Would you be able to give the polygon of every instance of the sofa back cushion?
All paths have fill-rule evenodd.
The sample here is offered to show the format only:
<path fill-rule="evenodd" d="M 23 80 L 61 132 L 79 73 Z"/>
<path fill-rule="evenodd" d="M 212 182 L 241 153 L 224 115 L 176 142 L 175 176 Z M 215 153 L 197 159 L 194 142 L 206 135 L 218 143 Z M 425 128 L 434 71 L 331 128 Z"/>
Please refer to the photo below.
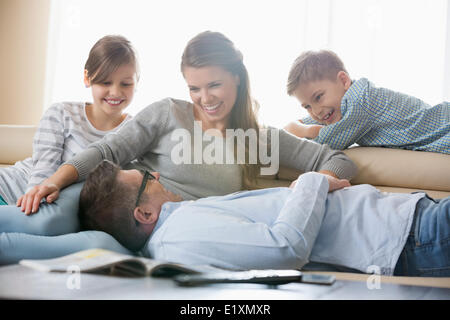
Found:
<path fill-rule="evenodd" d="M 366 183 L 374 185 L 433 190 L 450 191 L 450 155 L 437 153 L 405 150 L 397 149 L 374 147 L 355 147 L 343 151 L 356 163 L 359 169 L 357 176 L 352 181 L 353 184 L 359 184 Z"/>
<path fill-rule="evenodd" d="M 435 153 L 386 148 L 376 147 L 354 147 L 343 151 L 355 162 L 358 167 L 358 175 L 351 180 L 351 184 L 369 184 L 377 186 L 384 186 L 402 188 L 407 188 L 417 190 L 434 190 L 450 192 L 450 155 Z M 278 179 L 291 181 L 296 179 L 301 172 L 297 170 L 286 168 L 280 168 L 278 175 Z"/>

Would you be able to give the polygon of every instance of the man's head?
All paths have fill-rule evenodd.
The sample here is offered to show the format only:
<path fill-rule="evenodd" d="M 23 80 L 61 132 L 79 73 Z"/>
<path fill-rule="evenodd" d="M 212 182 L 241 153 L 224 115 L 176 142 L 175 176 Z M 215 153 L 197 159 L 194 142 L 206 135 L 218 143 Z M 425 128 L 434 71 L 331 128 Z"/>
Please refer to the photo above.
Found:
<path fill-rule="evenodd" d="M 105 160 L 90 173 L 81 191 L 80 196 L 79 216 L 82 229 L 87 230 L 98 230 L 106 232 L 112 235 L 123 245 L 134 252 L 141 249 L 152 232 L 158 220 L 162 205 L 169 201 L 180 201 L 181 198 L 166 190 L 159 182 L 159 173 L 153 172 L 148 174 L 148 179 L 143 180 L 144 176 L 139 170 L 121 170 L 120 167 L 109 161 Z"/>
<path fill-rule="evenodd" d="M 294 62 L 289 73 L 288 79 L 287 90 L 288 94 L 296 97 L 314 120 L 324 124 L 331 124 L 341 120 L 341 100 L 345 93 L 351 85 L 351 80 L 345 68 L 343 63 L 335 53 L 327 50 L 319 51 L 307 51 L 301 54 Z"/>

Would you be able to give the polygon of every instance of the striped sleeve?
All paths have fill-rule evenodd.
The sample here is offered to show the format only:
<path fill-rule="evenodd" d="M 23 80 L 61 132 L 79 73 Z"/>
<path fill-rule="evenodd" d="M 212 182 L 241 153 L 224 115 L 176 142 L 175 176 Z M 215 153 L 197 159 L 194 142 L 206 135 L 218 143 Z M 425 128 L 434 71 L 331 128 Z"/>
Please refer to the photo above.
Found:
<path fill-rule="evenodd" d="M 33 156 L 32 154 L 33 167 L 29 177 L 27 188 L 27 192 L 32 187 L 41 183 L 55 172 L 62 162 L 62 155 L 64 151 L 64 116 L 63 109 L 57 105 L 52 105 L 45 113 L 41 119 L 33 140 Z"/>

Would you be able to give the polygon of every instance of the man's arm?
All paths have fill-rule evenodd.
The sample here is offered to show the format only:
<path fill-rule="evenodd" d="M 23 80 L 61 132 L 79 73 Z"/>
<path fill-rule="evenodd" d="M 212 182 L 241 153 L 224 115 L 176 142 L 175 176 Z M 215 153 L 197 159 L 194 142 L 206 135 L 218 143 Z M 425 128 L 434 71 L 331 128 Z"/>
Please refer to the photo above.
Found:
<path fill-rule="evenodd" d="M 279 237 L 285 239 L 295 254 L 300 267 L 307 263 L 314 243 L 320 228 L 323 217 L 325 213 L 325 207 L 327 195 L 330 188 L 330 184 L 327 177 L 321 174 L 312 172 L 300 176 L 293 188 L 293 191 L 287 199 L 277 219 L 270 230 Z"/>

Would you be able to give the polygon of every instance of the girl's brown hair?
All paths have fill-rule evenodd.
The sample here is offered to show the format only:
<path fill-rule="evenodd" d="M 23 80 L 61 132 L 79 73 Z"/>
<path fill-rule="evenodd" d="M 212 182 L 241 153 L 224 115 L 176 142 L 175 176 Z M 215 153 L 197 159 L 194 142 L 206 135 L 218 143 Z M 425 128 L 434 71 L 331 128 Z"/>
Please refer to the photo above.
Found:
<path fill-rule="evenodd" d="M 92 83 L 100 83 L 106 81 L 109 76 L 118 68 L 122 65 L 131 64 L 135 66 L 137 79 L 139 78 L 138 65 L 135 50 L 129 41 L 125 37 L 118 35 L 107 35 L 96 42 L 94 46 L 90 50 L 88 58 L 85 64 L 85 68 L 87 71 L 87 75 L 91 82 Z"/>
<path fill-rule="evenodd" d="M 258 103 L 252 99 L 250 92 L 250 86 L 248 73 L 243 61 L 243 55 L 226 36 L 218 32 L 205 31 L 192 38 L 188 43 L 183 53 L 181 61 L 181 71 L 183 74 L 186 67 L 200 68 L 208 66 L 218 66 L 229 72 L 233 75 L 238 76 L 240 81 L 238 88 L 236 100 L 230 115 L 230 120 L 226 129 L 242 129 L 245 131 L 248 129 L 255 129 L 259 138 L 259 132 L 260 126 L 257 120 Z M 247 164 L 249 148 L 247 140 L 245 143 L 246 164 L 241 165 L 243 169 L 243 185 L 247 186 L 254 183 L 260 167 L 258 155 L 258 164 Z M 237 145 L 235 142 L 235 156 Z"/>

